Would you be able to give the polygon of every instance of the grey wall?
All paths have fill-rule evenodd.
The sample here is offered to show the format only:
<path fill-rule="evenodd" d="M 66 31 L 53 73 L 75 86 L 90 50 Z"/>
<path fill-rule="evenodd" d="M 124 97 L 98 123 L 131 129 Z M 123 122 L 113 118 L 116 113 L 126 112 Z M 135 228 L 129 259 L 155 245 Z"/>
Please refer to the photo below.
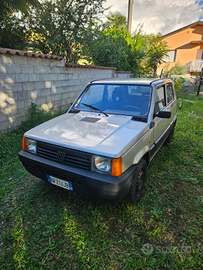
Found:
<path fill-rule="evenodd" d="M 25 55 L 13 55 L 6 53 L 0 53 L 0 132 L 4 132 L 20 125 L 23 120 L 25 120 L 28 114 L 28 110 L 31 106 L 31 102 L 36 103 L 39 107 L 39 108 L 47 111 L 55 109 L 60 109 L 64 110 L 68 109 L 68 105 L 75 100 L 75 99 L 87 83 L 92 80 L 101 78 L 122 77 L 128 77 L 132 74 L 128 72 L 116 72 L 116 69 L 112 68 L 107 68 L 101 67 L 73 65 L 65 63 L 64 60 L 32 57 Z"/>

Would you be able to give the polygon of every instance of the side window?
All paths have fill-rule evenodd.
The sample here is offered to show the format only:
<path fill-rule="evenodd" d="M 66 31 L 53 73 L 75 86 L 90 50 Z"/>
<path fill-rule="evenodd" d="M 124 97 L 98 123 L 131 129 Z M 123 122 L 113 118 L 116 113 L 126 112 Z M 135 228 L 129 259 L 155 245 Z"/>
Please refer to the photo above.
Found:
<path fill-rule="evenodd" d="M 159 112 L 165 105 L 166 107 L 165 97 L 164 90 L 164 86 L 160 86 L 162 87 L 158 87 L 156 90 L 155 95 L 155 108 L 154 112 L 155 114 Z"/>
<path fill-rule="evenodd" d="M 166 84 L 167 100 L 168 104 L 174 99 L 173 92 L 173 87 L 171 83 L 167 83 L 169 84 Z"/>

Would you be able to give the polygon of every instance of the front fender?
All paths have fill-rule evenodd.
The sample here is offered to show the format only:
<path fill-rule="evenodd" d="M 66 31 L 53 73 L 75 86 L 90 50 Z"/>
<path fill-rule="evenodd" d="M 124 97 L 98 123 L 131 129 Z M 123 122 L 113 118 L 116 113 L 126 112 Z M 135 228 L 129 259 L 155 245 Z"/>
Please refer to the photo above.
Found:
<path fill-rule="evenodd" d="M 149 152 L 149 138 L 150 134 L 148 131 L 147 133 L 131 147 L 129 149 L 122 157 L 123 163 L 123 171 L 127 170 L 130 166 L 135 165 L 139 162 L 141 158 Z"/>
<path fill-rule="evenodd" d="M 149 146 L 144 146 L 146 147 L 142 147 L 144 148 L 142 149 L 137 153 L 136 154 L 133 160 L 133 164 L 137 164 L 144 155 L 149 152 Z"/>

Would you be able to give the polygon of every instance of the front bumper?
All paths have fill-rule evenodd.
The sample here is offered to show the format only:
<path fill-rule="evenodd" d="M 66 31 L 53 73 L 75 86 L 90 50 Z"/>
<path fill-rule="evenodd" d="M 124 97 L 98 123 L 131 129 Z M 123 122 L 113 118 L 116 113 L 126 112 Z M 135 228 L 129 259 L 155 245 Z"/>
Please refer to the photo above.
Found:
<path fill-rule="evenodd" d="M 66 181 L 72 182 L 73 187 L 73 191 L 79 194 L 90 196 L 105 202 L 113 202 L 115 203 L 119 201 L 127 195 L 130 189 L 131 184 L 133 177 L 135 166 L 132 166 L 121 175 L 117 177 L 112 176 L 86 170 L 61 164 L 29 153 L 25 151 L 21 150 L 18 155 L 20 160 L 28 172 L 37 177 L 43 180 L 47 181 L 47 175 L 50 175 Z"/>

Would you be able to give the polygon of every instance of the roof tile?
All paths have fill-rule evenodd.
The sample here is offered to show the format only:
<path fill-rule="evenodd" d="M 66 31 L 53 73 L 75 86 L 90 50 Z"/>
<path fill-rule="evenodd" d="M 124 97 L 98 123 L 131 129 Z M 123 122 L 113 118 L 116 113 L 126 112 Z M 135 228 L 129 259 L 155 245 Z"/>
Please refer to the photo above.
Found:
<path fill-rule="evenodd" d="M 0 46 L 0 53 L 4 54 L 8 54 L 17 55 L 33 57 L 40 58 L 46 58 L 50 59 L 63 60 L 64 58 L 59 56 L 44 54 L 37 53 L 25 51 L 18 50 L 6 48 L 1 48 Z M 65 66 L 69 67 L 80 68 L 84 68 L 101 69 L 105 69 L 116 70 L 116 68 L 112 67 L 97 66 L 89 65 L 82 65 L 69 63 L 65 63 Z"/>
<path fill-rule="evenodd" d="M 63 60 L 64 58 L 59 56 L 44 54 L 37 53 L 25 51 L 18 50 L 6 48 L 0 48 L 0 53 L 4 54 L 8 54 L 24 56 L 35 57 L 46 58 L 59 60 Z"/>

